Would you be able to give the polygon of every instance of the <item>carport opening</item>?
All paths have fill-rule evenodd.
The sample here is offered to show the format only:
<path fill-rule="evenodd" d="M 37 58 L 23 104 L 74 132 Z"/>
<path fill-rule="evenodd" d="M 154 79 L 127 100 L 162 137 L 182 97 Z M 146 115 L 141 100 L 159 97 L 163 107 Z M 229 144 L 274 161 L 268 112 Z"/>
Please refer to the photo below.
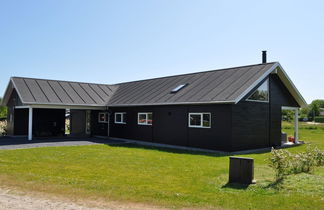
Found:
<path fill-rule="evenodd" d="M 281 128 L 282 128 L 281 135 L 281 145 L 289 145 L 298 144 L 298 126 L 299 128 L 298 122 L 299 118 L 298 117 L 299 108 L 295 107 L 282 107 L 282 115 Z"/>
<path fill-rule="evenodd" d="M 70 109 L 66 109 L 65 114 L 65 134 L 66 136 L 70 135 L 71 131 L 69 130 L 71 129 L 70 122 L 71 121 L 70 118 L 71 114 L 70 116 Z"/>

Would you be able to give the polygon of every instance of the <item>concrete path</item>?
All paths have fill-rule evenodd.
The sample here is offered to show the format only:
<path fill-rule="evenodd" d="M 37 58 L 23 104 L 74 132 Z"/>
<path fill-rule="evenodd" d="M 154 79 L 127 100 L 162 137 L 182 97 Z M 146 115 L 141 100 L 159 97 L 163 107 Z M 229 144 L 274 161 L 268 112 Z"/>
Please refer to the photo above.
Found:
<path fill-rule="evenodd" d="M 28 148 L 47 147 L 68 146 L 80 146 L 85 145 L 106 144 L 117 144 L 124 143 L 124 141 L 120 140 L 101 139 L 99 138 L 84 138 L 80 139 L 74 138 L 62 138 L 54 139 L 56 138 L 44 139 L 37 139 L 30 141 L 29 141 L 24 137 L 1 137 L 0 140 L 0 150 L 3 149 L 24 149 Z"/>

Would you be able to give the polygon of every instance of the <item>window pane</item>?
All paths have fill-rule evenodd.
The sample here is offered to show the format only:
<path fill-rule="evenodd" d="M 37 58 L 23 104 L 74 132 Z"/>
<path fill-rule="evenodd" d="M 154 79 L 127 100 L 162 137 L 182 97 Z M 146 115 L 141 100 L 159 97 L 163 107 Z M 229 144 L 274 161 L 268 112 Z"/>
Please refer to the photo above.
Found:
<path fill-rule="evenodd" d="M 100 122 L 104 122 L 105 120 L 105 113 L 100 113 L 99 116 L 99 120 Z"/>
<path fill-rule="evenodd" d="M 148 117 L 147 122 L 148 124 L 152 124 L 152 113 L 148 113 L 147 116 Z"/>
<path fill-rule="evenodd" d="M 268 80 L 266 80 L 251 96 L 247 99 L 251 100 L 266 101 L 268 101 Z"/>
<path fill-rule="evenodd" d="M 143 123 L 147 123 L 146 118 L 146 114 L 139 114 L 138 117 L 138 123 L 145 124 Z"/>
<path fill-rule="evenodd" d="M 122 115 L 120 114 L 116 114 L 116 117 L 115 121 L 118 122 L 122 122 Z"/>
<path fill-rule="evenodd" d="M 210 114 L 203 114 L 203 127 L 210 127 Z"/>
<path fill-rule="evenodd" d="M 193 126 L 201 126 L 201 115 L 199 114 L 190 114 L 190 125 Z"/>

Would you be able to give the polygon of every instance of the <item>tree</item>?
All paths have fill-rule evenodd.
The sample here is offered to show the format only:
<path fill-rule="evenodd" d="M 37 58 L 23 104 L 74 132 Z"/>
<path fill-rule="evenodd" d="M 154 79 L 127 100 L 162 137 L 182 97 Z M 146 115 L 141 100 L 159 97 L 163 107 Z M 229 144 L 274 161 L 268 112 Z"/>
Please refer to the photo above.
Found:
<path fill-rule="evenodd" d="M 0 118 L 6 118 L 7 116 L 7 107 L 5 106 L 0 106 Z M 2 98 L 0 98 L 0 105 L 2 101 Z"/>
<path fill-rule="evenodd" d="M 311 104 L 316 104 L 320 107 L 318 108 L 324 108 L 324 100 L 320 99 L 315 99 L 317 100 L 313 100 Z"/>
<path fill-rule="evenodd" d="M 319 116 L 320 112 L 320 105 L 319 100 L 314 100 L 309 106 L 310 109 L 309 116 Z"/>
<path fill-rule="evenodd" d="M 284 120 L 290 122 L 294 119 L 294 111 L 290 110 L 282 110 L 283 121 Z"/>

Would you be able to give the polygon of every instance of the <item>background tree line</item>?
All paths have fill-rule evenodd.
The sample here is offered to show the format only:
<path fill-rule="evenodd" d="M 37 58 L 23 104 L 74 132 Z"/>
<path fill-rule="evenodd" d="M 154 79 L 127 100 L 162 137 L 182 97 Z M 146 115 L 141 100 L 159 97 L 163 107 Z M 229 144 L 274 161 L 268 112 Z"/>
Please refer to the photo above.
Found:
<path fill-rule="evenodd" d="M 305 108 L 301 108 L 300 111 L 300 119 L 304 119 L 306 118 L 310 121 L 314 120 L 314 116 L 315 118 L 318 117 L 320 114 L 320 110 L 323 109 L 324 109 L 324 100 L 320 99 L 316 99 L 318 100 L 314 100 Z M 283 119 L 288 121 L 292 121 L 294 117 L 294 111 L 288 110 L 283 110 L 282 113 Z"/>

